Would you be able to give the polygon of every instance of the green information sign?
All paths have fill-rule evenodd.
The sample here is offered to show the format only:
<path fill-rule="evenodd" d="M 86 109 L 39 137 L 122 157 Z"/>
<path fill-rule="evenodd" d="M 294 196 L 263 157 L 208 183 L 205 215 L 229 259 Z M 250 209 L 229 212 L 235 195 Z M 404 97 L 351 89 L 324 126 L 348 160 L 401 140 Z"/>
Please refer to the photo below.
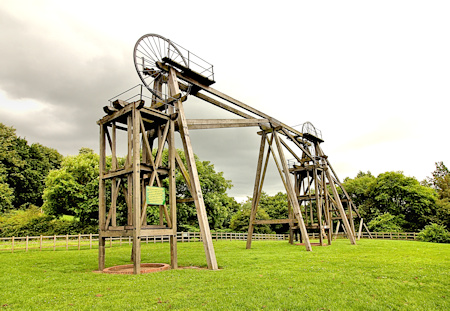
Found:
<path fill-rule="evenodd" d="M 165 188 L 161 187 L 155 187 L 147 186 L 146 189 L 146 198 L 147 204 L 152 205 L 164 205 L 165 203 Z"/>

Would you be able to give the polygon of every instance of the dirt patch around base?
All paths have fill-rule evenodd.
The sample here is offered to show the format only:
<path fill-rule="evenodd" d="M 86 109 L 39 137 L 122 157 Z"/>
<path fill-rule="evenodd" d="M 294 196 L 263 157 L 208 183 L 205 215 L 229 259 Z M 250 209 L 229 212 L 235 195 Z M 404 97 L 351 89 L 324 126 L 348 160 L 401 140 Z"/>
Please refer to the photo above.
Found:
<path fill-rule="evenodd" d="M 159 263 L 141 263 L 141 274 L 145 274 L 150 273 L 168 270 L 172 268 L 169 264 Z M 120 274 L 133 274 L 133 269 L 134 267 L 132 263 L 127 265 L 120 265 L 107 268 L 102 271 L 92 271 L 95 273 Z M 180 266 L 176 269 L 188 269 L 207 270 L 207 267 L 191 266 Z"/>
<path fill-rule="evenodd" d="M 141 263 L 141 274 L 151 273 L 161 271 L 167 270 L 171 269 L 170 265 L 162 263 Z M 115 266 L 107 268 L 102 271 L 103 273 L 114 274 L 133 274 L 133 264 L 129 264 L 127 265 L 123 265 Z"/>

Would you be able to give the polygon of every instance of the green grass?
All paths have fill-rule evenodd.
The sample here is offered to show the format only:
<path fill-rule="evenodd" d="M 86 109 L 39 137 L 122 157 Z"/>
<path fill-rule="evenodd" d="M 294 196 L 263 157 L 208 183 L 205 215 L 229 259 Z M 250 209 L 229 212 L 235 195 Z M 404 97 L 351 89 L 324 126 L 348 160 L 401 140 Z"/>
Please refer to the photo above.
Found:
<path fill-rule="evenodd" d="M 408 241 L 378 240 L 362 240 L 354 247 L 346 240 L 339 240 L 328 247 L 313 247 L 313 252 L 306 252 L 303 246 L 294 246 L 282 241 L 254 241 L 251 250 L 245 250 L 245 241 L 214 241 L 220 271 L 183 269 L 140 275 L 113 275 L 92 273 L 97 267 L 97 250 L 43 251 L 0 253 L 0 308 L 6 310 L 176 310 L 413 310 L 450 310 L 450 245 Z M 205 257 L 202 243 L 178 243 L 179 265 L 205 265 Z M 169 244 L 150 243 L 142 245 L 142 262 L 169 262 Z M 129 264 L 131 246 L 124 245 L 106 249 L 106 266 Z"/>

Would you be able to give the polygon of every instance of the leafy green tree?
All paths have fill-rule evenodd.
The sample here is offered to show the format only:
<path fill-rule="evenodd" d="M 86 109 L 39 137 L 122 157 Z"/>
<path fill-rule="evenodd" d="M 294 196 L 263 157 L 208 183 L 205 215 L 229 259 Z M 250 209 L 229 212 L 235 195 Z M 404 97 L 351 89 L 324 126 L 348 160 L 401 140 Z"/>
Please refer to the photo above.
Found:
<path fill-rule="evenodd" d="M 445 166 L 443 162 L 436 162 L 436 170 L 432 174 L 432 178 L 428 177 L 424 183 L 432 187 L 436 190 L 437 194 L 436 207 L 436 215 L 432 221 L 438 224 L 442 224 L 448 228 L 450 228 L 450 173 L 449 169 Z"/>
<path fill-rule="evenodd" d="M 16 150 L 16 143 L 17 137 L 15 133 L 15 129 L 11 127 L 6 126 L 0 122 L 0 212 L 4 212 L 9 210 L 13 208 L 14 194 L 14 190 L 8 182 L 9 176 L 10 171 L 13 170 L 22 168 L 24 164 Z"/>
<path fill-rule="evenodd" d="M 263 208 L 265 212 L 269 215 L 269 219 L 288 219 L 288 201 L 286 193 L 279 192 L 273 196 L 270 196 L 264 192 L 262 192 L 260 197 L 259 208 Z M 271 225 L 271 229 L 278 233 L 287 233 L 289 230 L 289 224 L 274 224 L 276 225 Z"/>
<path fill-rule="evenodd" d="M 209 161 L 201 161 L 196 154 L 195 159 L 206 210 L 210 227 L 214 230 L 218 230 L 228 228 L 232 216 L 238 209 L 240 205 L 236 202 L 234 198 L 228 196 L 226 192 L 232 187 L 231 181 L 224 178 L 223 172 L 216 172 L 213 164 Z M 178 226 L 180 231 L 196 230 L 198 227 L 198 220 L 195 206 L 193 202 L 187 203 L 177 204 L 177 218 Z M 183 176 L 177 166 L 176 173 L 177 195 L 177 199 L 186 199 L 191 198 L 191 194 L 185 181 Z M 168 150 L 163 150 L 163 164 L 167 166 L 168 156 Z M 186 168 L 187 166 L 185 156 L 183 150 L 177 150 Z M 168 178 L 163 181 L 165 187 L 168 189 Z M 154 219 L 148 221 L 155 221 L 159 215 L 154 211 Z"/>
<path fill-rule="evenodd" d="M 401 172 L 387 172 L 379 175 L 375 178 L 370 173 L 366 174 L 359 174 L 354 180 L 346 179 L 344 183 L 344 187 L 356 204 L 365 220 L 369 222 L 386 213 L 395 216 L 393 223 L 397 224 L 405 231 L 419 231 L 434 218 L 436 211 L 435 205 L 436 197 L 435 191 L 429 187 L 421 185 L 415 178 L 406 176 Z"/>
<path fill-rule="evenodd" d="M 369 215 L 373 215 L 377 213 L 377 210 L 370 210 L 370 205 L 366 204 L 370 197 L 370 189 L 372 184 L 376 182 L 376 178 L 372 175 L 370 171 L 366 173 L 359 171 L 357 175 L 354 179 L 346 178 L 344 180 L 343 185 L 350 197 L 353 202 L 360 211 L 364 218 Z"/>
<path fill-rule="evenodd" d="M 398 223 L 403 220 L 400 217 L 392 215 L 387 212 L 383 214 L 378 216 L 371 220 L 368 224 L 368 226 L 371 231 L 380 232 L 398 232 L 403 231 L 401 227 Z"/>
<path fill-rule="evenodd" d="M 427 242 L 444 243 L 450 243 L 450 232 L 446 230 L 444 226 L 433 223 L 431 224 L 426 226 L 418 235 L 418 239 L 421 241 Z"/>
<path fill-rule="evenodd" d="M 4 171 L 4 168 L 0 167 L 0 214 L 9 210 L 13 208 L 12 202 L 14 198 L 13 191 L 5 181 L 6 177 L 6 175 Z"/>
<path fill-rule="evenodd" d="M 42 212 L 40 207 L 31 204 L 25 209 L 13 209 L 0 215 L 0 236 L 4 237 L 19 236 L 33 236 L 44 235 L 67 234 L 90 233 L 96 232 L 91 229 L 87 230 L 80 229 L 78 221 L 66 219 L 56 219 L 52 216 Z"/>
<path fill-rule="evenodd" d="M 64 215 L 72 215 L 78 218 L 82 226 L 94 225 L 98 223 L 98 208 L 99 164 L 99 156 L 92 151 L 86 152 L 86 149 L 82 149 L 80 154 L 73 156 L 68 156 L 63 159 L 60 169 L 51 171 L 48 175 L 45 181 L 45 188 L 43 196 L 44 201 L 43 208 L 46 213 L 57 217 Z"/>
<path fill-rule="evenodd" d="M 98 216 L 99 156 L 89 149 L 83 147 L 78 155 L 65 157 L 61 164 L 61 168 L 53 171 L 48 175 L 44 192 L 44 201 L 43 208 L 48 214 L 58 217 L 62 215 L 73 215 L 78 219 L 83 227 L 98 224 Z M 222 229 L 228 227 L 231 217 L 240 205 L 225 193 L 231 186 L 231 182 L 225 179 L 222 172 L 216 172 L 213 165 L 208 161 L 200 161 L 196 156 L 196 163 L 198 171 L 208 218 L 211 228 L 216 229 Z M 198 220 L 194 203 L 177 204 L 177 220 L 180 230 L 191 230 L 198 227 Z M 177 168 L 176 176 L 177 186 L 177 198 L 182 199 L 191 198 L 190 193 L 182 175 Z M 118 207 L 118 223 L 125 223 L 125 203 L 122 192 L 119 192 Z M 159 209 L 154 206 L 148 206 L 148 223 L 156 223 L 159 219 Z M 163 151 L 163 165 L 167 165 L 167 150 Z M 106 163 L 107 169 L 111 164 L 111 158 L 107 156 Z M 168 189 L 168 180 L 166 179 L 161 182 Z M 178 151 L 184 161 L 184 152 Z M 108 192 L 106 197 L 110 197 L 110 193 Z M 118 161 L 123 162 L 123 158 Z M 110 187 L 106 186 L 108 191 Z"/>
<path fill-rule="evenodd" d="M 42 205 L 42 197 L 44 186 L 44 179 L 50 170 L 58 168 L 63 157 L 55 150 L 38 144 L 29 145 L 25 139 L 17 137 L 15 133 L 15 129 L 6 126 L 0 123 L 0 211 L 5 211 L 14 207 L 18 208 L 32 204 L 38 206 Z"/>
<path fill-rule="evenodd" d="M 230 229 L 236 232 L 248 232 L 249 223 L 251 211 L 251 203 L 252 199 L 249 198 L 246 202 L 243 203 L 240 210 L 231 218 Z M 273 233 L 269 225 L 256 225 L 254 228 L 254 233 Z M 261 220 L 267 219 L 271 219 L 267 212 L 263 208 L 259 207 L 257 211 L 256 219 Z"/>

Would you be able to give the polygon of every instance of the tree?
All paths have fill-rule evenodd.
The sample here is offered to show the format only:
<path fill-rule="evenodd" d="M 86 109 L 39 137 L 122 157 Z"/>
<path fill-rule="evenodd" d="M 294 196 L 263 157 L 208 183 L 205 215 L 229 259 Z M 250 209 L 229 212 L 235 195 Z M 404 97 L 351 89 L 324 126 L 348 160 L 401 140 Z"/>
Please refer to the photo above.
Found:
<path fill-rule="evenodd" d="M 201 161 L 196 154 L 195 159 L 206 210 L 209 224 L 212 229 L 217 230 L 228 228 L 232 216 L 238 209 L 240 205 L 236 202 L 234 198 L 228 196 L 226 192 L 232 187 L 231 181 L 224 178 L 223 172 L 216 172 L 213 164 L 209 161 Z M 177 217 L 178 225 L 180 230 L 194 230 L 198 228 L 198 220 L 196 210 L 194 203 L 177 204 Z M 192 197 L 185 181 L 179 169 L 177 167 L 176 172 L 177 198 L 182 199 L 186 199 Z M 167 165 L 168 157 L 168 151 L 164 149 L 163 156 L 163 164 Z M 183 151 L 177 150 L 186 168 L 187 166 L 185 156 Z M 164 179 L 164 184 L 168 190 L 168 179 Z"/>
<path fill-rule="evenodd" d="M 45 188 L 43 196 L 44 203 L 43 208 L 46 213 L 58 217 L 62 215 L 72 215 L 78 218 L 82 226 L 94 225 L 98 223 L 98 204 L 99 156 L 91 150 L 82 149 L 78 155 L 74 156 L 68 156 L 63 159 L 60 169 L 51 171 L 48 175 L 45 181 Z"/>
<path fill-rule="evenodd" d="M 428 185 L 432 187 L 436 190 L 437 194 L 436 207 L 436 215 L 433 220 L 436 224 L 440 224 L 450 228 L 450 173 L 449 169 L 445 166 L 443 162 L 436 162 L 436 170 L 432 173 L 432 177 L 428 177 L 423 183 Z"/>
<path fill-rule="evenodd" d="M 346 179 L 344 183 L 345 188 L 359 209 L 363 218 L 368 222 L 387 213 L 395 217 L 392 221 L 406 231 L 418 231 L 431 221 L 436 213 L 435 206 L 436 195 L 432 188 L 421 185 L 415 178 L 406 176 L 401 172 L 387 172 L 379 175 L 375 178 L 370 174 L 360 174 L 354 180 Z M 377 221 L 383 220 L 379 218 Z"/>
<path fill-rule="evenodd" d="M 16 136 L 15 131 L 12 127 L 8 127 L 0 123 L 0 211 L 5 211 L 12 208 L 19 208 L 28 206 L 29 204 L 40 206 L 42 205 L 42 197 L 44 186 L 44 180 L 50 170 L 58 168 L 63 157 L 55 150 L 39 144 L 35 144 L 29 145 L 25 139 Z"/>
<path fill-rule="evenodd" d="M 251 211 L 252 199 L 250 198 L 245 202 L 243 203 L 239 211 L 231 217 L 230 227 L 233 231 L 240 232 L 248 232 L 249 223 Z M 273 233 L 269 225 L 256 225 L 254 228 L 254 233 Z M 260 207 L 257 211 L 256 219 L 261 219 L 262 220 L 266 219 L 270 219 L 270 217 L 264 209 Z"/>
<path fill-rule="evenodd" d="M 450 243 L 450 232 L 446 230 L 444 226 L 433 223 L 430 223 L 432 224 L 426 226 L 418 235 L 418 239 L 421 241 L 427 242 L 444 243 Z"/>
<path fill-rule="evenodd" d="M 359 171 L 357 175 L 354 179 L 346 178 L 344 180 L 343 185 L 350 197 L 353 202 L 360 211 L 363 217 L 367 217 L 368 215 L 372 215 L 376 214 L 376 211 L 371 211 L 369 206 L 365 204 L 370 197 L 370 189 L 372 184 L 376 182 L 376 178 L 372 175 L 370 171 L 366 173 Z"/>
<path fill-rule="evenodd" d="M 12 168 L 19 168 L 23 167 L 24 163 L 20 158 L 16 150 L 16 139 L 17 139 L 14 128 L 6 126 L 0 122 L 0 212 L 5 212 L 13 208 L 14 194 L 14 190 L 8 182 L 9 173 Z"/>
<path fill-rule="evenodd" d="M 268 215 L 270 219 L 288 219 L 288 201 L 286 193 L 279 192 L 273 196 L 269 196 L 264 192 L 262 192 L 260 197 L 259 208 L 262 208 Z M 274 224 L 276 225 L 271 225 L 271 229 L 278 233 L 287 233 L 289 230 L 289 224 Z"/>
<path fill-rule="evenodd" d="M 392 215 L 388 212 L 385 213 L 381 215 L 379 215 L 373 219 L 368 223 L 368 226 L 371 231 L 380 232 L 398 232 L 402 231 L 402 227 L 398 224 L 398 220 L 396 216 Z"/>
<path fill-rule="evenodd" d="M 49 214 L 58 217 L 62 215 L 72 215 L 78 218 L 82 226 L 97 225 L 98 221 L 99 156 L 89 149 L 83 147 L 78 155 L 65 157 L 61 164 L 61 168 L 50 172 L 46 179 L 46 186 L 44 192 L 44 201 L 43 208 Z M 232 186 L 230 181 L 225 179 L 222 172 L 216 172 L 213 165 L 208 161 L 200 161 L 196 155 L 196 162 L 209 222 L 212 229 L 222 229 L 228 227 L 232 215 L 238 209 L 239 205 L 233 198 L 228 197 L 225 191 Z M 193 203 L 177 204 L 177 220 L 180 230 L 187 230 L 199 227 L 195 207 Z M 177 188 L 177 198 L 186 199 L 192 197 L 181 173 L 177 168 L 176 174 Z M 125 222 L 125 208 L 123 194 L 119 191 L 117 214 L 119 223 Z M 159 210 L 153 206 L 148 206 L 148 223 L 159 222 Z M 163 150 L 163 165 L 167 165 L 168 151 Z M 168 193 L 168 181 L 166 177 L 162 182 Z M 107 157 L 106 162 L 107 170 L 111 164 L 111 158 Z M 106 196 L 110 197 L 110 187 L 107 186 Z M 184 152 L 178 151 L 184 161 Z M 123 163 L 124 159 L 120 158 L 118 163 Z"/>

